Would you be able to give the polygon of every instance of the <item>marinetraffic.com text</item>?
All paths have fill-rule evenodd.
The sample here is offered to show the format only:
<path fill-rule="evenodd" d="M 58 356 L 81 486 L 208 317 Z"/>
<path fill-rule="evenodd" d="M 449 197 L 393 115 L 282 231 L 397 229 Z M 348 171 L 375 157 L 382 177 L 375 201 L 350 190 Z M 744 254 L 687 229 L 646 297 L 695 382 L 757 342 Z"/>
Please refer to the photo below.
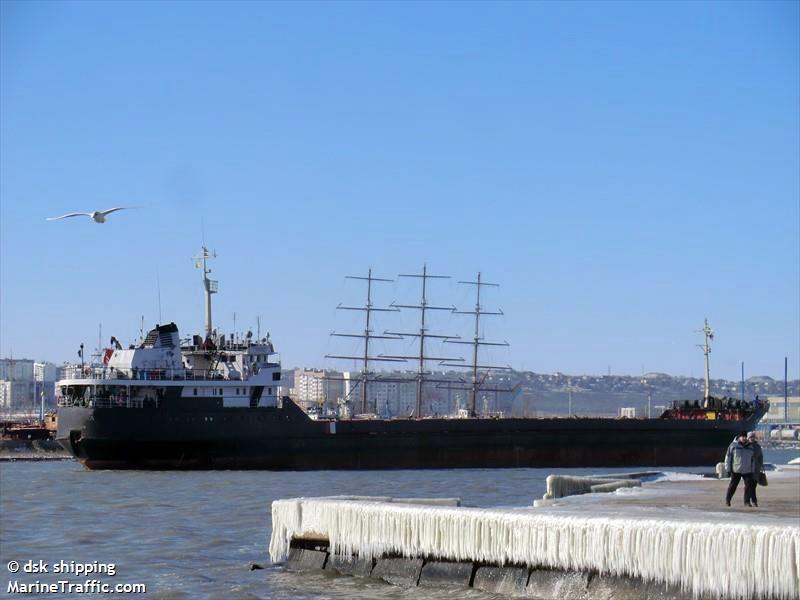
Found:
<path fill-rule="evenodd" d="M 60 561 L 49 563 L 42 560 L 29 560 L 21 562 L 12 560 L 7 563 L 7 571 L 12 574 L 43 576 L 50 578 L 51 575 L 64 577 L 54 581 L 43 581 L 39 579 L 32 581 L 21 581 L 17 579 L 10 579 L 6 588 L 6 594 L 142 594 L 146 593 L 146 585 L 141 583 L 108 583 L 96 577 L 115 577 L 117 573 L 116 565 L 112 563 L 93 562 Z"/>

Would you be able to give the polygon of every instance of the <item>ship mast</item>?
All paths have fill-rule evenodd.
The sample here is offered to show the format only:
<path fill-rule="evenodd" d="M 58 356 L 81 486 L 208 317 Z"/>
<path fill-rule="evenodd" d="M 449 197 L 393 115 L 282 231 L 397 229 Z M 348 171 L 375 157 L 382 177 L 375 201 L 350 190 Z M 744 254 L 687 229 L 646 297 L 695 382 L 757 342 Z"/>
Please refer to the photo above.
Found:
<path fill-rule="evenodd" d="M 714 331 L 710 328 L 707 317 L 704 321 L 704 326 L 702 330 L 700 330 L 704 335 L 704 343 L 697 346 L 702 349 L 704 354 L 705 370 L 704 403 L 704 407 L 709 407 L 711 395 L 710 390 L 710 373 L 709 356 L 711 352 L 709 341 L 713 341 L 714 337 Z"/>
<path fill-rule="evenodd" d="M 494 311 L 486 311 L 481 304 L 481 287 L 499 287 L 499 285 L 482 281 L 482 275 L 479 271 L 475 281 L 458 281 L 459 284 L 475 286 L 476 292 L 475 310 L 467 311 L 454 310 L 454 314 L 470 315 L 474 316 L 474 332 L 472 341 L 445 340 L 446 343 L 466 344 L 472 346 L 472 362 L 469 366 L 472 371 L 472 379 L 469 391 L 469 416 L 475 416 L 476 412 L 478 392 L 483 389 L 482 382 L 478 376 L 479 369 L 511 370 L 510 367 L 479 365 L 479 347 L 484 346 L 509 346 L 508 342 L 490 342 L 480 335 L 480 319 L 482 315 L 503 315 L 502 310 Z M 493 388 L 487 391 L 512 391 L 510 390 Z M 466 367 L 467 365 L 454 364 L 446 366 Z"/>
<path fill-rule="evenodd" d="M 372 282 L 393 282 L 389 279 L 373 277 L 371 267 L 366 277 L 360 276 L 346 276 L 347 279 L 366 281 L 367 285 L 366 303 L 362 306 L 345 306 L 341 304 L 336 307 L 340 310 L 347 310 L 364 312 L 365 322 L 363 333 L 342 333 L 332 332 L 331 336 L 359 338 L 364 340 L 363 354 L 359 356 L 326 355 L 326 358 L 357 360 L 362 361 L 361 380 L 361 414 L 366 413 L 368 396 L 367 391 L 370 374 L 370 361 L 397 362 L 405 362 L 404 359 L 376 356 L 370 356 L 370 340 L 379 339 L 399 340 L 403 338 L 390 334 L 381 335 L 373 334 L 371 316 L 375 312 L 399 312 L 398 308 L 390 307 L 386 308 L 374 306 L 372 302 Z"/>
<path fill-rule="evenodd" d="M 502 310 L 494 311 L 484 311 L 481 302 L 481 288 L 486 286 L 499 287 L 499 285 L 482 281 L 482 274 L 478 271 L 476 281 L 459 281 L 460 284 L 475 286 L 476 292 L 475 308 L 471 311 L 454 311 L 455 314 L 474 315 L 474 335 L 472 341 L 444 340 L 448 343 L 456 343 L 472 345 L 472 380 L 469 398 L 469 415 L 473 417 L 476 413 L 477 397 L 481 384 L 478 378 L 478 369 L 510 369 L 510 367 L 501 367 L 478 364 L 479 350 L 480 346 L 509 346 L 508 342 L 487 342 L 480 334 L 480 319 L 482 315 L 503 315 Z"/>
<path fill-rule="evenodd" d="M 203 281 L 205 293 L 205 328 L 206 338 L 210 338 L 212 333 L 211 295 L 218 292 L 218 281 L 210 279 L 208 276 L 212 271 L 207 267 L 207 261 L 211 258 L 216 258 L 215 252 L 210 252 L 203 244 L 200 255 L 193 258 L 196 262 L 196 268 L 202 268 L 203 272 Z"/>
<path fill-rule="evenodd" d="M 434 310 L 455 311 L 454 305 L 449 307 L 429 305 L 427 297 L 427 283 L 429 279 L 449 279 L 449 276 L 431 275 L 427 273 L 427 265 L 423 265 L 422 274 L 400 274 L 399 277 L 422 279 L 421 299 L 419 304 L 413 305 L 397 304 L 393 302 L 391 306 L 396 308 L 415 309 L 420 311 L 420 327 L 419 332 L 384 332 L 389 335 L 418 338 L 419 350 L 418 355 L 408 356 L 388 356 L 387 358 L 418 361 L 418 371 L 416 377 L 416 400 L 415 417 L 420 418 L 422 414 L 422 398 L 425 381 L 440 381 L 428 377 L 425 368 L 426 361 L 436 360 L 443 364 L 463 360 L 462 358 L 440 357 L 426 356 L 425 351 L 425 340 L 429 338 L 446 340 L 459 338 L 459 336 L 431 334 L 426 326 L 426 316 L 428 311 Z"/>

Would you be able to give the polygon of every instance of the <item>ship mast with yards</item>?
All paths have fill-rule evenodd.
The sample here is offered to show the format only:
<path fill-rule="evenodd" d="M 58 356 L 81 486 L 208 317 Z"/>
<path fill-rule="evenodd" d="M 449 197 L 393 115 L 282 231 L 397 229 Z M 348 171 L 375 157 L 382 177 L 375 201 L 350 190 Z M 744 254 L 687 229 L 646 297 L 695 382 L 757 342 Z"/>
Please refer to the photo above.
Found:
<path fill-rule="evenodd" d="M 340 310 L 359 311 L 363 312 L 365 321 L 363 333 L 344 333 L 332 332 L 331 336 L 341 337 L 358 338 L 363 340 L 363 351 L 362 356 L 326 355 L 326 358 L 349 360 L 357 360 L 363 362 L 360 376 L 361 414 L 367 413 L 368 391 L 368 383 L 374 374 L 370 371 L 370 362 L 374 361 L 383 362 L 406 362 L 405 359 L 393 357 L 375 356 L 370 356 L 370 341 L 375 339 L 394 340 L 402 340 L 398 335 L 388 334 L 381 335 L 373 333 L 371 315 L 376 312 L 399 312 L 399 308 L 393 307 L 377 307 L 372 304 L 372 282 L 393 282 L 389 279 L 373 277 L 371 267 L 366 277 L 360 276 L 346 276 L 346 279 L 365 281 L 367 285 L 366 302 L 361 306 L 346 306 L 339 304 L 336 308 Z"/>
<path fill-rule="evenodd" d="M 471 368 L 472 372 L 471 384 L 469 388 L 469 398 L 468 417 L 476 416 L 478 391 L 513 392 L 511 388 L 488 388 L 483 385 L 491 370 L 512 370 L 510 366 L 479 365 L 479 350 L 481 346 L 494 346 L 509 347 L 508 341 L 498 342 L 487 341 L 480 335 L 480 320 L 482 315 L 503 316 L 502 310 L 488 311 L 481 305 L 481 287 L 499 287 L 499 285 L 482 281 L 482 274 L 478 271 L 476 281 L 459 281 L 460 284 L 475 286 L 476 293 L 475 308 L 470 311 L 453 310 L 454 314 L 474 316 L 474 330 L 472 340 L 466 341 L 451 339 L 445 340 L 445 343 L 464 344 L 472 346 L 472 363 L 468 365 L 459 363 L 442 363 L 446 366 Z M 484 376 L 479 379 L 479 370 L 485 370 Z"/>
<path fill-rule="evenodd" d="M 455 311 L 455 306 L 437 306 L 429 304 L 427 294 L 427 283 L 429 279 L 449 279 L 449 276 L 435 275 L 428 274 L 427 265 L 423 265 L 422 274 L 400 274 L 398 277 L 422 279 L 420 304 L 398 304 L 393 302 L 390 306 L 401 309 L 420 310 L 420 328 L 418 332 L 395 332 L 387 331 L 386 334 L 396 336 L 418 338 L 419 354 L 406 356 L 386 356 L 391 359 L 418 360 L 418 369 L 416 377 L 416 405 L 414 416 L 418 418 L 422 417 L 422 396 L 425 382 L 440 383 L 450 383 L 450 380 L 436 379 L 429 376 L 425 366 L 427 361 L 437 361 L 441 364 L 449 364 L 463 361 L 463 358 L 429 356 L 425 354 L 425 341 L 430 338 L 435 339 L 449 340 L 460 339 L 459 336 L 432 334 L 427 327 L 426 316 L 428 311 Z"/>

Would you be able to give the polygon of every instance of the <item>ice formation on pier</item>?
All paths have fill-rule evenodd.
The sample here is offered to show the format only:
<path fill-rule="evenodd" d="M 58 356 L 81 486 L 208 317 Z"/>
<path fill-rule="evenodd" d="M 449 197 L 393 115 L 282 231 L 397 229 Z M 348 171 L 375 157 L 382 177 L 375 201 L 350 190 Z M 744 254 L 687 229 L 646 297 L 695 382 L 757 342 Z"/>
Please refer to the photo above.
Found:
<path fill-rule="evenodd" d="M 606 483 L 593 485 L 589 488 L 591 493 L 610 493 L 622 488 L 641 487 L 641 482 L 637 480 L 611 480 Z"/>
<path fill-rule="evenodd" d="M 642 485 L 638 479 L 620 479 L 604 477 L 549 475 L 546 479 L 546 493 L 543 497 L 544 500 L 550 500 L 578 494 L 591 493 L 602 493 L 611 492 L 622 487 L 637 487 Z"/>
<path fill-rule="evenodd" d="M 728 599 L 772 598 L 786 600 L 800 596 L 800 527 L 733 523 L 727 524 L 668 520 L 576 516 L 543 513 L 529 509 L 508 510 L 409 505 L 394 503 L 303 498 L 273 501 L 270 555 L 275 562 L 286 558 L 292 537 L 311 537 L 329 540 L 331 551 L 343 555 L 357 554 L 363 557 L 378 557 L 385 554 L 504 564 L 514 564 L 570 570 L 596 570 L 603 574 L 625 575 L 678 585 L 697 596 L 705 594 Z"/>
<path fill-rule="evenodd" d="M 461 499 L 457 497 L 431 498 L 416 497 L 412 498 L 404 498 L 384 496 L 343 495 L 326 496 L 325 499 L 337 500 L 360 501 L 379 502 L 398 503 L 428 505 L 449 506 L 455 507 L 461 506 Z"/>

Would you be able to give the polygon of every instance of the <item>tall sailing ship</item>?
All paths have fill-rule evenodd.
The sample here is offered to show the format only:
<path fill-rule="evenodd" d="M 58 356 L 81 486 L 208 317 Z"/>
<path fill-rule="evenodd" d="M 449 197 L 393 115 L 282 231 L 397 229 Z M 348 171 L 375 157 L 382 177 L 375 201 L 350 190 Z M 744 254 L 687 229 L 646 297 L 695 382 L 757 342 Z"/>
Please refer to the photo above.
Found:
<path fill-rule="evenodd" d="M 205 293 L 205 332 L 182 340 L 176 323 L 158 324 L 127 350 L 114 338 L 99 364 L 73 365 L 56 385 L 58 404 L 58 441 L 89 469 L 252 469 L 285 470 L 528 467 L 692 466 L 716 463 L 737 431 L 753 428 L 768 409 L 768 404 L 719 402 L 711 396 L 708 369 L 711 329 L 705 325 L 706 388 L 703 402 L 676 404 L 655 418 L 502 417 L 478 411 L 477 400 L 482 393 L 509 391 L 492 385 L 486 375 L 497 367 L 479 364 L 482 346 L 506 346 L 505 342 L 489 342 L 480 335 L 480 318 L 502 312 L 486 310 L 481 303 L 481 290 L 488 284 L 479 273 L 475 281 L 463 282 L 476 290 L 475 309 L 467 312 L 429 303 L 428 281 L 442 277 L 427 272 L 405 275 L 421 281 L 422 294 L 418 304 L 373 305 L 372 284 L 387 280 L 369 275 L 355 278 L 367 282 L 366 304 L 339 309 L 362 311 L 366 319 L 363 332 L 334 334 L 363 340 L 363 351 L 358 356 L 334 355 L 330 358 L 361 361 L 362 368 L 342 414 L 325 416 L 308 413 L 288 397 L 281 395 L 281 367 L 269 335 L 223 336 L 212 327 L 211 296 L 218 291 L 217 282 L 209 278 L 208 261 L 212 256 L 204 246 L 199 257 Z M 372 369 L 374 362 L 398 363 L 414 360 L 418 366 L 414 377 L 394 380 L 415 385 L 416 404 L 408 416 L 388 418 L 369 414 L 369 385 L 393 378 Z M 457 387 L 469 398 L 459 415 L 429 416 L 424 414 L 423 390 L 430 385 Z M 435 334 L 429 330 L 429 312 L 443 310 L 472 317 L 475 331 L 471 339 Z M 421 317 L 418 331 L 374 333 L 373 312 L 415 310 Z M 414 355 L 371 354 L 373 339 L 396 340 L 414 338 L 418 350 Z M 429 354 L 425 341 L 433 340 L 470 346 L 472 360 Z M 471 375 L 460 383 L 431 376 L 430 362 L 449 367 L 466 367 Z"/>

